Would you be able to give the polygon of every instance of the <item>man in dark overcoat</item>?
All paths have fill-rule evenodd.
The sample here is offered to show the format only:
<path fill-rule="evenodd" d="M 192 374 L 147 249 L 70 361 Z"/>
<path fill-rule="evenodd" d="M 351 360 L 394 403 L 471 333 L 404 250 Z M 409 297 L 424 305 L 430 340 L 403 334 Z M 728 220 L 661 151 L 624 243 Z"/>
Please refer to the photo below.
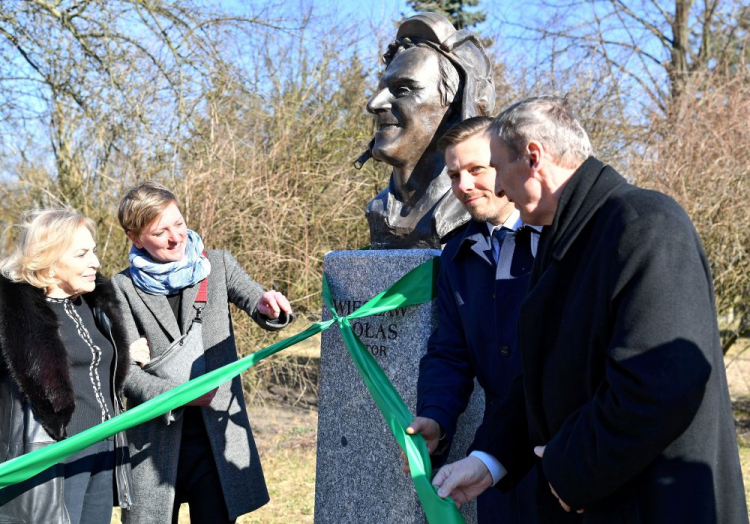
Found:
<path fill-rule="evenodd" d="M 521 308 L 519 331 L 523 373 L 506 402 L 493 411 L 495 424 L 477 437 L 477 445 L 489 450 L 509 472 L 498 487 L 509 485 L 535 460 L 539 476 L 537 503 L 539 522 L 634 523 L 647 522 L 748 523 L 741 470 L 719 336 L 709 263 L 693 225 L 679 205 L 665 195 L 631 186 L 611 167 L 592 157 L 589 139 L 564 98 L 542 97 L 525 100 L 503 111 L 492 126 L 492 159 L 500 189 L 519 209 L 523 222 L 544 226 L 526 298 Z M 491 484 L 486 472 L 466 459 L 444 467 L 433 480 L 442 496 L 450 494 L 461 504 Z"/>
<path fill-rule="evenodd" d="M 453 194 L 473 219 L 454 234 L 442 251 L 437 295 L 438 327 L 429 340 L 426 354 L 421 359 L 418 383 L 417 416 L 407 431 L 419 432 L 426 438 L 435 466 L 444 463 L 456 430 L 458 418 L 468 405 L 476 378 L 483 390 L 485 398 L 485 414 L 506 395 L 521 368 L 516 329 L 521 301 L 525 295 L 539 234 L 537 230 L 523 224 L 516 209 L 506 198 L 495 193 L 496 174 L 491 165 L 489 126 L 493 118 L 480 116 L 470 118 L 451 127 L 437 144 L 445 153 L 446 166 Z M 505 493 L 489 489 L 478 498 L 477 511 L 479 523 L 529 524 L 534 522 L 533 479 L 529 479 L 520 486 Z M 473 450 L 472 455 L 487 466 L 496 482 L 502 477 L 503 469 L 496 459 L 480 450 Z"/>

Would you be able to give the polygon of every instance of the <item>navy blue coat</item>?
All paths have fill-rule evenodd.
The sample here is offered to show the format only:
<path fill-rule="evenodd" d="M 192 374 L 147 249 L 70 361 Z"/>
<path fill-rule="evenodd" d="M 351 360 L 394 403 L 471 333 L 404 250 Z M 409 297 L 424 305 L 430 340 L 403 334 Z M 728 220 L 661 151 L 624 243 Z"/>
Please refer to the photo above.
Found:
<path fill-rule="evenodd" d="M 495 414 L 494 436 L 479 435 L 483 449 L 495 447 L 493 454 L 510 470 L 521 468 L 534 446 L 547 445 L 544 457 L 539 464 L 538 509 L 540 522 L 631 523 L 747 523 L 743 485 L 718 331 L 709 264 L 696 232 L 684 211 L 667 196 L 630 185 L 613 169 L 590 157 L 575 173 L 562 192 L 553 225 L 544 228 L 527 297 L 522 306 L 518 333 L 523 356 L 523 380 L 516 383 L 512 397 L 521 402 L 509 402 Z M 548 480 L 567 504 L 586 510 L 582 515 L 564 513 L 546 485 Z M 525 429 L 513 425 L 524 411 L 528 418 L 528 442 L 520 442 Z"/>
<path fill-rule="evenodd" d="M 473 390 L 475 377 L 485 392 L 486 414 L 492 410 L 492 406 L 505 397 L 515 377 L 520 373 L 521 361 L 518 345 L 517 328 L 520 304 L 525 295 L 533 260 L 530 249 L 531 235 L 539 234 L 523 225 L 516 234 L 509 233 L 503 244 L 502 258 L 515 241 L 509 276 L 497 270 L 493 259 L 491 241 L 486 224 L 472 220 L 448 242 L 441 256 L 441 267 L 438 282 L 438 327 L 429 340 L 427 352 L 420 362 L 417 410 L 418 415 L 436 420 L 446 433 L 448 445 L 454 436 L 458 417 L 465 410 Z M 504 497 L 489 493 L 491 497 L 505 499 L 487 503 L 480 499 L 480 522 L 488 504 L 493 504 L 496 521 L 500 516 L 504 522 L 530 522 L 530 509 L 519 508 L 515 493 Z M 442 459 L 448 454 L 443 450 Z M 441 463 L 440 456 L 434 463 Z"/>

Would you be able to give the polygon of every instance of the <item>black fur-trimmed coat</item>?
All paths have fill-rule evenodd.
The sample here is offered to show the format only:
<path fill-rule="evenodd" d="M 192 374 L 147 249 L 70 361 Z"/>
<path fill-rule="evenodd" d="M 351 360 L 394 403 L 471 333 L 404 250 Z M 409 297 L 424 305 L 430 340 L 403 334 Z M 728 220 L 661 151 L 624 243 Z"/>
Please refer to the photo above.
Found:
<path fill-rule="evenodd" d="M 75 408 L 75 395 L 70 373 L 69 355 L 59 335 L 57 317 L 46 301 L 43 290 L 24 283 L 15 283 L 0 275 L 0 462 L 6 461 L 67 437 L 66 429 Z M 0 520 L 10 516 L 21 522 L 40 522 L 43 514 L 45 522 L 65 521 L 62 493 L 61 477 L 55 472 L 46 483 L 32 482 L 33 489 L 25 483 L 0 490 Z M 96 290 L 82 296 L 92 309 L 98 326 L 103 334 L 113 342 L 115 352 L 113 405 L 117 414 L 122 409 L 121 396 L 123 382 L 130 365 L 128 347 L 120 307 L 110 282 L 97 274 Z M 129 491 L 118 484 L 119 501 L 121 506 L 129 506 Z M 117 435 L 116 442 L 117 448 L 124 446 L 124 435 Z M 125 472 L 117 471 L 118 483 L 128 485 L 120 479 Z"/>

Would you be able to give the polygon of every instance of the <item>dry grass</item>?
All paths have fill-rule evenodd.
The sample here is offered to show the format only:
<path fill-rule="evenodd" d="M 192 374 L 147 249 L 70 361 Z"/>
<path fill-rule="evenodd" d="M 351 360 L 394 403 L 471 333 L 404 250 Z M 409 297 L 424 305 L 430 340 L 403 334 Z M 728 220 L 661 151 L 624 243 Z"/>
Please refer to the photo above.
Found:
<path fill-rule="evenodd" d="M 268 524 L 313 523 L 314 505 L 316 440 L 317 434 L 317 411 L 306 411 L 275 406 L 251 407 L 249 414 L 263 464 L 266 480 L 271 498 L 270 504 L 238 520 L 240 524 Z"/>

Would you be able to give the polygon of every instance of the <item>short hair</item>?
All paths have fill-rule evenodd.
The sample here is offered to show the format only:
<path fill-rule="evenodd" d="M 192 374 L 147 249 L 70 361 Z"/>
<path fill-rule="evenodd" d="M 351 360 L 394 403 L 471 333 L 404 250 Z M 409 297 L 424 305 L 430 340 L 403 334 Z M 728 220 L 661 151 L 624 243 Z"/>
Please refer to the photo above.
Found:
<path fill-rule="evenodd" d="M 175 194 L 162 184 L 152 181 L 146 181 L 137 186 L 130 189 L 121 200 L 118 207 L 118 219 L 121 226 L 126 233 L 131 233 L 137 236 L 173 202 L 180 210 L 180 203 Z"/>
<path fill-rule="evenodd" d="M 497 135 L 515 159 L 519 158 L 530 141 L 535 140 L 543 144 L 560 166 L 571 168 L 576 167 L 594 153 L 588 136 L 574 113 L 573 107 L 567 97 L 551 96 L 541 96 L 526 99 L 510 106 L 497 116 L 490 129 L 492 133 Z"/>
<path fill-rule="evenodd" d="M 449 147 L 462 142 L 472 137 L 487 131 L 494 120 L 490 117 L 484 116 L 475 116 L 467 119 L 452 126 L 442 135 L 437 144 L 439 149 L 444 152 Z"/>
<path fill-rule="evenodd" d="M 27 283 L 37 288 L 45 289 L 56 283 L 50 275 L 50 272 L 62 255 L 70 246 L 77 231 L 84 226 L 96 239 L 96 229 L 93 221 L 74 210 L 66 209 L 38 209 L 29 211 L 23 214 L 19 223 L 11 227 L 20 231 L 11 254 L 0 263 L 0 272 L 11 281 Z"/>
<path fill-rule="evenodd" d="M 449 59 L 429 45 L 425 43 L 416 43 L 409 38 L 396 39 L 397 40 L 389 45 L 388 50 L 383 56 L 383 58 L 387 68 L 395 57 L 402 52 L 408 49 L 419 47 L 431 50 L 437 55 L 440 78 L 437 87 L 441 102 L 444 106 L 448 106 L 455 100 L 460 88 L 461 81 L 459 73 L 457 69 Z"/>

